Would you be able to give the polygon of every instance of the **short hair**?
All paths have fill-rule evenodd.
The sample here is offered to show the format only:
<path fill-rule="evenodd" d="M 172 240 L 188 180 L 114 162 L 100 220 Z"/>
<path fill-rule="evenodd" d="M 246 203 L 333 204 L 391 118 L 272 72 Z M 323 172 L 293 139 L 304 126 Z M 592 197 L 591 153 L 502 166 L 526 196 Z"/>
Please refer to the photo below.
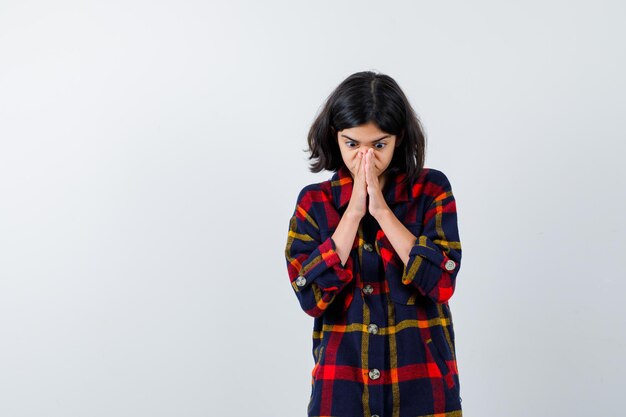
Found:
<path fill-rule="evenodd" d="M 403 92 L 394 79 L 387 75 L 370 71 L 361 71 L 349 76 L 329 95 L 311 126 L 307 137 L 310 155 L 308 159 L 313 160 L 310 166 L 310 171 L 316 173 L 323 170 L 336 171 L 344 164 L 341 155 L 338 143 L 337 132 L 345 129 L 355 127 L 372 122 L 382 131 L 395 135 L 398 143 L 388 169 L 393 169 L 407 174 L 407 180 L 415 179 L 421 171 L 424 165 L 426 140 L 420 120 Z"/>

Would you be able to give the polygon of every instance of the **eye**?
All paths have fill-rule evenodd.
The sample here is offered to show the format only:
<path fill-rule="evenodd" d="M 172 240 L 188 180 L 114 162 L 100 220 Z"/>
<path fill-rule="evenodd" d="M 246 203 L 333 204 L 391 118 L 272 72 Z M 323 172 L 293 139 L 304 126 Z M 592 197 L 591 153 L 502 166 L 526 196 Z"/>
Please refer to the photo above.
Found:
<path fill-rule="evenodd" d="M 383 145 L 377 149 L 383 149 L 386 145 L 386 143 L 384 143 L 380 142 L 380 143 L 375 144 L 378 145 Z"/>
<path fill-rule="evenodd" d="M 354 147 L 352 146 L 350 145 L 355 145 L 356 147 L 356 143 L 354 142 L 352 142 L 348 141 L 347 143 L 346 141 L 346 146 L 349 147 Z"/>

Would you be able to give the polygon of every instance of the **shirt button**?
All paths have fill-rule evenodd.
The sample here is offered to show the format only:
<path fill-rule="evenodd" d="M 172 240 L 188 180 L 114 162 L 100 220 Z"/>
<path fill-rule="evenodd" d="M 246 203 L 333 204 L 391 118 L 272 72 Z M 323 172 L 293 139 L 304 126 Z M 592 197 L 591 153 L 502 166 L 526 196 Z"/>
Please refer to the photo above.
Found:
<path fill-rule="evenodd" d="M 372 244 L 368 243 L 365 243 L 363 246 L 363 248 L 367 251 L 371 252 L 373 251 L 373 247 Z"/>
<path fill-rule="evenodd" d="M 306 278 L 304 276 L 300 275 L 295 281 L 297 286 L 301 287 L 305 285 L 306 283 Z"/>
<path fill-rule="evenodd" d="M 372 334 L 377 334 L 378 332 L 378 326 L 375 324 L 369 324 L 368 328 L 368 332 Z"/>
<path fill-rule="evenodd" d="M 373 288 L 370 284 L 366 284 L 363 288 L 363 292 L 366 294 L 372 294 L 373 292 Z"/>
<path fill-rule="evenodd" d="M 373 380 L 375 380 L 379 378 L 380 376 L 380 371 L 377 369 L 375 368 L 369 371 L 369 377 Z"/>
<path fill-rule="evenodd" d="M 456 265 L 454 261 L 452 260 L 448 260 L 445 264 L 445 269 L 449 271 L 453 270 L 454 269 Z"/>

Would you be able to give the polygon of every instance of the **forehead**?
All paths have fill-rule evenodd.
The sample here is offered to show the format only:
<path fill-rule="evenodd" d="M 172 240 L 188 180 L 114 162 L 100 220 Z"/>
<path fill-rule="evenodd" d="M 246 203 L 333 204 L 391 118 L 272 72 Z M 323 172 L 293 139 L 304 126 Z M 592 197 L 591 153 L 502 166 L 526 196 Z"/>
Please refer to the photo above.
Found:
<path fill-rule="evenodd" d="M 375 124 L 370 122 L 370 123 L 346 129 L 339 131 L 339 138 L 346 139 L 351 139 L 362 143 L 373 142 L 384 138 L 391 139 L 395 136 L 383 131 Z"/>

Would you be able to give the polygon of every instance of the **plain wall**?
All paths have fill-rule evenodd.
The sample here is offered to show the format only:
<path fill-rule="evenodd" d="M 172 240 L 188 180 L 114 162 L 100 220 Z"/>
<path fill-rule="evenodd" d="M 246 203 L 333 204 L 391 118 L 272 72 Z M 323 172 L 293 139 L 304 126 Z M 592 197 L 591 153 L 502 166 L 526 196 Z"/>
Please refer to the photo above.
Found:
<path fill-rule="evenodd" d="M 428 142 L 426 165 L 445 172 L 456 196 L 463 260 L 451 306 L 454 319 L 462 401 L 465 417 L 619 415 L 622 406 L 626 317 L 624 273 L 626 110 L 625 3 L 618 1 L 394 1 L 221 1 L 0 1 L 0 415 L 8 417 L 305 416 L 310 389 L 312 319 L 301 310 L 289 282 L 284 255 L 288 226 L 298 193 L 306 184 L 328 180 L 333 173 L 309 173 L 305 150 L 307 130 L 328 94 L 353 71 L 374 70 L 389 74 L 401 85 L 424 124 Z"/>

